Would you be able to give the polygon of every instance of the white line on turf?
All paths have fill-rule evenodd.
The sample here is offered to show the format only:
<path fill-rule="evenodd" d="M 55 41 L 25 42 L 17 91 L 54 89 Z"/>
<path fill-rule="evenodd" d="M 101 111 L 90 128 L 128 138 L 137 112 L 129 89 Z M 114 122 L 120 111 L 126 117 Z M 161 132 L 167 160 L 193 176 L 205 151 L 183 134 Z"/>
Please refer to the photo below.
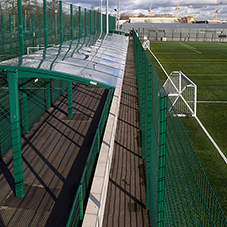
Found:
<path fill-rule="evenodd" d="M 197 49 L 194 47 L 190 46 L 183 43 L 179 42 L 181 45 L 189 47 L 193 49 Z"/>
<path fill-rule="evenodd" d="M 197 101 L 197 103 L 227 103 L 227 101 Z"/>
<path fill-rule="evenodd" d="M 215 147 L 227 165 L 227 159 L 221 150 L 213 139 L 205 128 L 201 122 L 198 118 L 199 117 L 195 116 L 196 119 L 199 124 L 208 137 Z"/>
<path fill-rule="evenodd" d="M 227 159 L 221 150 L 213 139 L 203 125 L 200 121 L 196 115 L 195 117 L 196 119 L 199 124 L 208 137 L 215 147 L 227 165 Z M 164 73 L 165 73 L 167 77 L 169 77 L 165 70 L 159 61 L 150 49 L 149 47 L 148 49 L 153 56 L 156 60 L 162 69 Z"/>
<path fill-rule="evenodd" d="M 162 69 L 165 74 L 166 74 L 167 78 L 169 78 L 169 76 L 159 61 L 150 49 L 149 47 L 148 49 L 158 63 Z"/>

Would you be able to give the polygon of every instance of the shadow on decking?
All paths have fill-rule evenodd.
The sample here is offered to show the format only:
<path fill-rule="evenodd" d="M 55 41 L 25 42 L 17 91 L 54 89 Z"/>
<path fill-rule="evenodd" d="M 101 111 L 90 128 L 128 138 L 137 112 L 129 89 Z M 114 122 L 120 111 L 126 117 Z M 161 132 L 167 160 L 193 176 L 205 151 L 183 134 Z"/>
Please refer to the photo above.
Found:
<path fill-rule="evenodd" d="M 0 226 L 5 226 L 4 222 L 9 226 L 14 226 L 19 223 L 24 226 L 65 226 L 68 220 L 69 215 L 74 199 L 93 140 L 106 99 L 108 91 L 100 88 L 75 84 L 73 90 L 73 107 L 74 117 L 70 119 L 67 115 L 67 96 L 64 94 L 53 104 L 51 108 L 42 115 L 31 128 L 29 132 L 22 136 L 22 153 L 24 174 L 25 190 L 25 196 L 22 198 L 16 198 L 14 194 L 14 181 L 12 163 L 12 156 L 5 162 L 3 157 L 0 161 L 0 181 L 4 180 L 8 187 L 9 192 L 3 201 L 0 201 Z"/>

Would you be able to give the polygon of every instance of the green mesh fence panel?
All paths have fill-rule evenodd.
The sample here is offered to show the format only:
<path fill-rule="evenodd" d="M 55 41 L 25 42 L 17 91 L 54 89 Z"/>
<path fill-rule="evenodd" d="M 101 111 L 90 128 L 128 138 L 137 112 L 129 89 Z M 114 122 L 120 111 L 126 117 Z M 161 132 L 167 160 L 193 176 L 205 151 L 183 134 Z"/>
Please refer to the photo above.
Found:
<path fill-rule="evenodd" d="M 138 94 L 140 117 L 140 126 L 142 133 L 142 145 L 143 157 L 145 161 L 146 173 L 146 205 L 150 214 L 151 226 L 227 226 L 227 221 L 208 180 L 204 172 L 193 148 L 169 99 L 167 99 L 166 110 L 166 125 L 164 147 L 165 145 L 165 156 L 164 169 L 160 169 L 160 143 L 159 138 L 161 137 L 160 120 L 160 94 L 166 93 L 165 92 L 157 74 L 145 53 L 139 40 L 135 32 L 133 30 L 133 43 Z M 160 179 L 160 172 L 161 170 L 164 178 Z M 164 184 L 160 186 L 159 181 L 163 180 Z M 164 192 L 162 198 L 160 193 L 161 189 Z M 157 205 L 162 202 L 161 206 Z"/>
<path fill-rule="evenodd" d="M 101 142 L 105 127 L 108 116 L 108 114 L 113 95 L 114 89 L 110 89 L 106 101 L 100 120 L 89 154 L 83 174 L 81 178 L 80 185 L 77 191 L 73 206 L 72 207 L 70 215 L 68 220 L 67 227 L 75 227 L 80 226 L 80 222 L 83 218 L 89 193 L 93 175 L 100 147 Z"/>
<path fill-rule="evenodd" d="M 81 8 L 81 36 L 84 37 L 85 35 L 85 9 L 83 8 Z"/>
<path fill-rule="evenodd" d="M 59 80 L 51 80 L 51 99 L 53 104 L 56 100 L 61 94 L 61 81 Z"/>
<path fill-rule="evenodd" d="M 73 34 L 74 38 L 79 38 L 79 9 L 78 7 L 74 5 L 73 8 Z"/>
<path fill-rule="evenodd" d="M 47 22 L 48 40 L 48 44 L 59 44 L 60 42 L 60 15 L 59 2 L 55 1 L 47 1 Z"/>
<path fill-rule="evenodd" d="M 0 113 L 1 111 L 0 120 L 0 129 L 1 127 L 0 134 L 0 159 L 11 147 L 11 140 L 8 138 L 11 138 L 11 126 L 9 112 L 10 107 L 9 106 L 9 92 L 8 88 L 7 77 L 3 75 L 0 75 Z"/>
<path fill-rule="evenodd" d="M 47 99 L 46 80 L 39 78 L 40 79 L 34 78 L 27 78 L 23 84 L 22 79 L 19 79 L 19 96 L 20 116 L 21 130 L 22 134 L 25 133 L 25 116 L 23 102 L 23 94 L 26 93 L 27 95 L 27 101 L 28 123 L 29 129 L 40 117 L 45 111 L 47 107 Z M 7 78 L 5 75 L 0 75 L 0 124 L 1 128 L 0 137 L 0 157 L 3 157 L 11 147 L 11 126 L 10 122 L 9 101 L 9 94 Z M 50 97 L 51 103 L 54 103 L 58 97 L 62 94 L 62 81 L 58 80 L 50 80 Z M 64 85 L 65 91 L 67 88 L 67 83 L 65 80 Z M 26 83 L 26 90 L 22 87 Z"/>
<path fill-rule="evenodd" d="M 64 41 L 69 41 L 71 38 L 71 17 L 70 4 L 64 3 L 62 3 L 63 19 L 63 41 L 66 42 Z"/>
<path fill-rule="evenodd" d="M 18 10 L 17 1 L 6 1 L 0 0 L 1 5 L 0 16 L 0 61 L 9 59 L 20 55 L 20 42 Z M 44 48 L 45 40 L 44 29 L 45 31 L 44 22 L 44 9 L 43 2 L 35 1 L 22 1 L 22 12 L 24 53 L 30 53 Z M 75 39 L 79 38 L 79 27 L 81 27 L 81 37 L 92 34 L 99 33 L 101 32 L 101 13 L 93 11 L 90 15 L 90 10 L 83 8 L 81 8 L 81 24 L 79 24 L 79 7 L 73 5 L 73 31 L 71 31 L 71 16 L 70 4 L 64 2 L 62 5 L 62 33 L 63 42 L 71 40 L 71 32 L 73 33 L 73 38 Z M 46 0 L 47 34 L 47 44 L 50 46 L 60 44 L 61 40 L 60 2 L 53 0 Z M 109 15 L 109 26 L 110 30 L 115 28 L 115 18 Z M 106 15 L 103 13 L 103 26 L 102 31 L 106 33 Z M 85 21 L 85 12 L 86 14 L 86 24 Z"/>

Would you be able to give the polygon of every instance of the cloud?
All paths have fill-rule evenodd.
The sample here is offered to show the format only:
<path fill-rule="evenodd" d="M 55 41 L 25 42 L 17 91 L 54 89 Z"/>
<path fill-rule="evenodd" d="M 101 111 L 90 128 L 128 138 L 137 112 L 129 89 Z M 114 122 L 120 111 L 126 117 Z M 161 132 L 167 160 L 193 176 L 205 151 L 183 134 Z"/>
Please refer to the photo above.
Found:
<path fill-rule="evenodd" d="M 206 19 L 215 19 L 216 13 L 216 8 L 213 0 L 181 0 L 179 5 L 180 9 L 180 17 L 187 16 L 193 16 L 199 20 Z M 120 13 L 125 13 L 134 14 L 136 17 L 140 13 L 147 15 L 149 15 L 149 7 L 151 3 L 151 0 L 120 0 Z M 152 9 L 152 14 L 159 13 L 176 15 L 176 10 L 175 8 L 178 3 L 178 0 L 153 0 Z M 73 3 L 79 6 L 89 9 L 93 6 L 98 10 L 100 0 L 79 0 L 82 2 L 78 2 L 78 0 L 63 0 L 66 2 Z M 216 0 L 216 5 L 219 10 L 219 18 L 226 19 L 227 21 L 227 0 Z M 114 8 L 117 8 L 117 0 L 109 0 L 108 2 L 110 7 L 109 10 L 112 15 L 114 14 Z M 105 6 L 105 0 L 102 1 L 103 7 L 103 11 Z"/>

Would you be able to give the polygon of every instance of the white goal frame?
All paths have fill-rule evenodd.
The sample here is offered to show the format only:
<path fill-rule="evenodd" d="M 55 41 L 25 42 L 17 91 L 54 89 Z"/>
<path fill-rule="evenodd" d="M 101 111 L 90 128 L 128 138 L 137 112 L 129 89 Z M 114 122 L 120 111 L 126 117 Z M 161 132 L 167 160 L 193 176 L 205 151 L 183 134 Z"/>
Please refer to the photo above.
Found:
<path fill-rule="evenodd" d="M 191 117 L 191 116 L 195 117 L 196 116 L 197 108 L 197 85 L 193 82 L 184 74 L 180 71 L 173 71 L 168 77 L 163 86 L 167 93 L 176 112 L 179 117 L 183 117 L 187 116 Z M 194 93 L 190 96 L 193 96 L 186 99 L 188 100 L 185 99 L 184 94 L 187 94 L 187 89 L 193 90 L 191 91 Z M 180 102 L 184 105 L 184 111 L 176 104 Z M 178 79 L 173 80 L 173 77 Z M 185 111 L 186 108 L 187 111 Z"/>

